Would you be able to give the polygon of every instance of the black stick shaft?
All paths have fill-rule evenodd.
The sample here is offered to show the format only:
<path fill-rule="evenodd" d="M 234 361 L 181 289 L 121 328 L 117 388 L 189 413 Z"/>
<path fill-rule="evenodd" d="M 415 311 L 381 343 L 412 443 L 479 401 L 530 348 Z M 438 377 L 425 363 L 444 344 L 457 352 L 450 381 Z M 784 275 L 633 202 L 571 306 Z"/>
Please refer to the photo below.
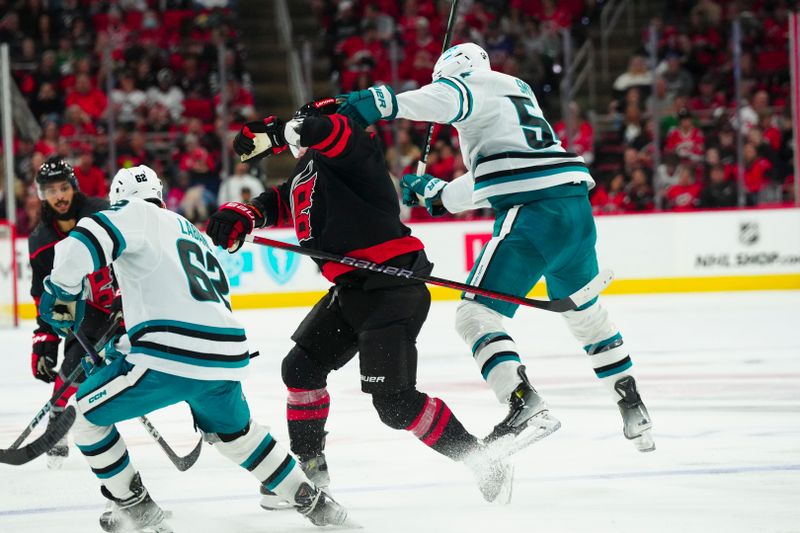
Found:
<path fill-rule="evenodd" d="M 445 36 L 442 48 L 442 54 L 451 47 L 458 2 L 460 0 L 452 0 Z M 433 132 L 435 125 L 433 122 L 429 124 L 425 141 L 423 148 L 423 153 L 421 161 L 418 163 L 417 174 L 419 176 L 423 175 L 425 172 L 430 151 Z"/>

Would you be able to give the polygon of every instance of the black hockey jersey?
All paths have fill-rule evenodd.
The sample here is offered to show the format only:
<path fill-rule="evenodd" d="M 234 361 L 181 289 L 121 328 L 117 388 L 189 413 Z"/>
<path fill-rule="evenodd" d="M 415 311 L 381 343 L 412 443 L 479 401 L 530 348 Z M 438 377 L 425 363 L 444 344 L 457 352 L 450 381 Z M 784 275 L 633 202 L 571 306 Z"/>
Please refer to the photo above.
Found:
<path fill-rule="evenodd" d="M 67 236 L 58 227 L 54 220 L 41 220 L 28 238 L 29 257 L 32 270 L 32 283 L 30 292 L 37 306 L 37 317 L 38 327 L 35 332 L 44 332 L 55 334 L 50 326 L 38 317 L 38 308 L 39 300 L 44 290 L 43 281 L 51 272 L 53 268 L 55 245 Z M 88 301 L 87 313 L 92 312 L 90 308 L 108 314 L 115 295 L 115 289 L 109 267 L 104 267 L 88 276 L 91 288 L 91 295 Z M 73 201 L 80 202 L 77 213 L 78 220 L 86 216 L 90 216 L 98 211 L 109 208 L 109 202 L 103 198 L 76 196 Z"/>
<path fill-rule="evenodd" d="M 300 131 L 300 145 L 310 147 L 298 161 L 292 177 L 280 186 L 267 190 L 251 203 L 265 216 L 266 226 L 277 225 L 293 220 L 299 244 L 304 247 L 377 262 L 429 271 L 430 267 L 423 251 L 424 246 L 399 219 L 399 204 L 396 191 L 389 174 L 380 142 L 344 115 L 335 114 L 305 118 Z M 335 262 L 315 260 L 326 278 L 337 283 L 344 283 L 381 275 L 363 271 Z"/>

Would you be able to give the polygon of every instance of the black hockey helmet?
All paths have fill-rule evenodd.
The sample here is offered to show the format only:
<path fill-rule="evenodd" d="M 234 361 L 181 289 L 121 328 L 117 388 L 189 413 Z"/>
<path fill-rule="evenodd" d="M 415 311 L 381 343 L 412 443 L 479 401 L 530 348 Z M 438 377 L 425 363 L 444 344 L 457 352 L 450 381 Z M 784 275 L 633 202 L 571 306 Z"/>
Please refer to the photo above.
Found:
<path fill-rule="evenodd" d="M 305 104 L 296 111 L 293 117 L 295 119 L 305 118 L 311 116 L 327 115 L 336 113 L 341 103 L 335 98 L 329 97 L 323 99 L 312 101 Z"/>
<path fill-rule="evenodd" d="M 77 179 L 72 166 L 62 159 L 56 156 L 48 159 L 39 169 L 35 177 L 39 198 L 44 200 L 44 189 L 46 185 L 53 183 L 64 181 L 68 181 L 76 192 L 80 190 Z"/>

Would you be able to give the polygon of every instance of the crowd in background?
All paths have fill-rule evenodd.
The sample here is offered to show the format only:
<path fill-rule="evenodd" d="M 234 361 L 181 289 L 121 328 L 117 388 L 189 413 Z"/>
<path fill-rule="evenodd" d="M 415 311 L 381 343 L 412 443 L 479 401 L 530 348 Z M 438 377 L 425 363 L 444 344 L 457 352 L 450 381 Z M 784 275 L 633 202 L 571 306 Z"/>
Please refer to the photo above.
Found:
<path fill-rule="evenodd" d="M 596 109 L 593 121 L 574 101 L 563 119 L 558 94 L 563 33 L 569 33 L 579 46 L 603 7 L 604 0 L 463 0 L 452 43 L 476 42 L 488 51 L 493 69 L 527 80 L 565 147 L 584 156 L 598 184 L 590 196 L 597 213 L 646 212 L 659 207 L 675 210 L 738 205 L 737 131 L 745 134 L 743 183 L 747 206 L 792 202 L 791 125 L 788 106 L 788 0 L 676 0 L 665 3 L 666 11 L 643 30 L 626 69 L 599 91 L 613 97 L 607 109 Z M 18 136 L 14 146 L 18 227 L 23 236 L 37 222 L 39 203 L 33 184 L 34 173 L 45 158 L 56 153 L 74 165 L 83 193 L 105 196 L 111 169 L 147 163 L 166 179 L 167 205 L 200 225 L 220 202 L 250 199 L 265 187 L 257 167 L 234 164 L 231 176 L 221 180 L 221 147 L 245 121 L 257 118 L 234 12 L 225 0 L 0 0 L 0 41 L 10 43 L 14 79 L 43 132 L 40 139 Z M 324 48 L 329 54 L 330 76 L 341 93 L 365 88 L 378 83 L 389 83 L 402 92 L 428 83 L 440 50 L 450 4 L 443 0 L 310 0 L 323 30 Z M 420 156 L 427 125 L 401 121 L 376 125 L 385 144 L 389 166 L 395 176 L 413 170 Z M 466 171 L 454 128 L 437 126 L 427 172 L 448 181 Z M 738 17 L 742 27 L 742 121 L 736 120 L 730 22 Z M 117 149 L 116 161 L 109 161 L 109 129 L 112 116 Z M 222 44 L 227 80 L 219 80 L 217 46 Z M 657 166 L 653 161 L 655 132 L 659 136 L 662 160 Z M 225 115 L 221 114 L 220 91 L 223 84 L 229 97 Z M 413 209 L 411 218 L 429 218 L 424 209 Z M 650 28 L 656 28 L 656 50 L 651 49 Z M 655 69 L 649 64 L 652 56 L 658 57 Z M 110 75 L 114 89 L 105 91 Z"/>
<path fill-rule="evenodd" d="M 221 186 L 221 147 L 245 121 L 256 118 L 249 76 L 244 67 L 242 46 L 236 30 L 235 13 L 223 0 L 119 0 L 107 3 L 85 0 L 0 0 L 0 42 L 10 43 L 13 79 L 42 131 L 41 139 L 30 139 L 18 129 L 14 144 L 18 231 L 25 236 L 38 221 L 39 202 L 33 181 L 36 171 L 45 159 L 56 154 L 73 165 L 82 191 L 89 196 L 106 196 L 112 169 L 148 164 L 166 181 L 168 207 L 200 223 L 214 210 L 217 202 L 248 188 L 257 195 L 261 182 L 250 175 L 256 170 L 236 165 L 230 183 Z M 219 80 L 218 47 L 222 44 L 227 79 Z M 113 130 L 116 142 L 116 159 L 109 162 L 109 136 Z M 224 84 L 228 100 L 224 115 L 220 106 L 220 90 Z"/>

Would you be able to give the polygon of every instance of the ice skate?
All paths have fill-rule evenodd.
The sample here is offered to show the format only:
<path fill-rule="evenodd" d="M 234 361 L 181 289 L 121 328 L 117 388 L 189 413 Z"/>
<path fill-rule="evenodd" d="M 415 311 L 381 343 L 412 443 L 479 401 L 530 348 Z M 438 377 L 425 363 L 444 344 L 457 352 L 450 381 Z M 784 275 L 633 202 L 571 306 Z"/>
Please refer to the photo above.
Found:
<path fill-rule="evenodd" d="M 65 435 L 60 441 L 49 450 L 46 453 L 48 459 L 47 464 L 47 468 L 51 470 L 56 470 L 60 469 L 63 463 L 69 454 L 68 441 Z"/>
<path fill-rule="evenodd" d="M 485 500 L 492 503 L 505 504 L 509 503 L 512 495 L 513 481 L 513 465 L 508 462 L 494 456 L 485 446 L 481 445 L 479 450 L 464 457 L 463 462 L 471 471 Z"/>
<path fill-rule="evenodd" d="M 652 423 L 648 412 L 639 395 L 634 378 L 626 375 L 615 383 L 614 388 L 622 397 L 618 404 L 623 420 L 623 432 L 625 437 L 630 440 L 640 452 L 649 452 L 655 450 L 655 445 L 652 435 Z"/>
<path fill-rule="evenodd" d="M 324 452 L 307 458 L 300 458 L 299 464 L 301 468 L 311 482 L 317 487 L 327 492 L 330 482 L 330 478 Z M 260 506 L 266 510 L 285 510 L 294 508 L 294 505 L 282 498 L 262 484 L 260 488 L 261 497 Z"/>
<path fill-rule="evenodd" d="M 335 525 L 343 525 L 347 518 L 347 513 L 346 509 L 333 500 L 331 497 L 319 488 L 315 488 L 306 483 L 302 483 L 296 493 L 294 498 L 297 511 L 310 520 L 313 524 L 318 526 Z"/>
<path fill-rule="evenodd" d="M 522 381 L 512 393 L 509 399 L 509 413 L 493 430 L 483 441 L 497 450 L 499 455 L 510 455 L 551 434 L 560 428 L 562 423 L 550 414 L 546 403 L 532 386 L 525 373 L 525 366 L 521 365 L 518 369 L 518 373 Z"/>
<path fill-rule="evenodd" d="M 125 500 L 116 499 L 104 486 L 100 488 L 104 496 L 110 500 L 110 504 L 102 514 L 99 521 L 102 529 L 108 532 L 172 533 L 173 529 L 166 523 L 166 517 L 164 512 L 152 499 L 143 485 L 139 473 L 134 476 L 130 486 L 133 496 Z"/>

